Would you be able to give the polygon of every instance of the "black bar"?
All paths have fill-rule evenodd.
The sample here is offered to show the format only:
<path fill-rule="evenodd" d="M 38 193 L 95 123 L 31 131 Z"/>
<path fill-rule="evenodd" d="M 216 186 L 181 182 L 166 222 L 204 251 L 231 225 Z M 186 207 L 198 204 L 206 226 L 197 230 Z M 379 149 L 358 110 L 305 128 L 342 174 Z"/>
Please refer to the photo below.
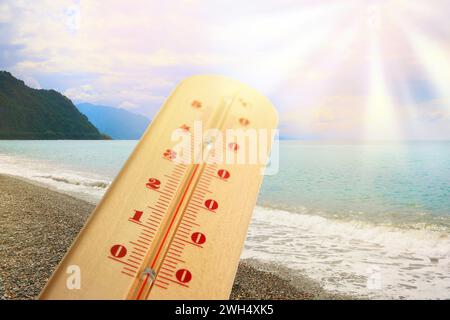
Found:
<path fill-rule="evenodd" d="M 365 319 L 363 318 L 377 318 L 382 320 L 397 313 L 404 319 L 408 316 L 417 316 L 422 313 L 427 319 L 432 319 L 432 314 L 440 312 L 443 317 L 450 311 L 450 301 L 398 301 L 334 300 L 270 301 L 266 300 L 230 301 L 131 301 L 6 301 L 0 301 L 0 310 L 6 318 L 9 313 L 15 318 L 24 311 L 34 316 L 38 314 L 59 319 L 72 318 L 83 320 L 95 317 L 102 319 L 108 318 L 132 320 L 175 319 L 309 319 L 334 319 L 338 317 Z"/>

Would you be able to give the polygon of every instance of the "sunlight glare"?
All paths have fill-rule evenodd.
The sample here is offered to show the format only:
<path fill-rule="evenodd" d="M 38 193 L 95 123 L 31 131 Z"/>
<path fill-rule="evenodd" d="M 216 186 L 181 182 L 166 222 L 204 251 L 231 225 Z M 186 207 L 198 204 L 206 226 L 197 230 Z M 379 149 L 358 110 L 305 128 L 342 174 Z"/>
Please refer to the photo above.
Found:
<path fill-rule="evenodd" d="M 387 87 L 386 79 L 385 79 L 380 41 L 380 23 L 379 9 L 372 6 L 370 9 L 372 19 L 369 20 L 370 33 L 369 74 L 369 92 L 367 100 L 365 118 L 365 140 L 392 140 L 396 141 L 401 139 L 400 129 L 398 123 L 394 105 Z"/>

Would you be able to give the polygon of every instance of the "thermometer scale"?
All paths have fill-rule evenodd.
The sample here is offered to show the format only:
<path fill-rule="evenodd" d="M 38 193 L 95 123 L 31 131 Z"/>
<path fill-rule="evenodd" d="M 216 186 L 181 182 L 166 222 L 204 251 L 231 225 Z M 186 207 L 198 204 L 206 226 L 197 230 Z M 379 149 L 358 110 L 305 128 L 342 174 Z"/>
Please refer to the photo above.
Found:
<path fill-rule="evenodd" d="M 194 76 L 183 81 L 173 92 L 147 130 L 131 155 L 48 282 L 41 294 L 42 299 L 228 299 L 232 287 L 245 237 L 262 179 L 262 174 L 272 141 L 272 131 L 277 125 L 276 111 L 268 100 L 253 89 L 233 80 L 217 76 Z M 255 150 L 265 161 L 248 161 Z M 230 128 L 244 136 L 229 135 Z M 266 148 L 261 146 L 261 138 L 268 140 Z M 257 139 L 252 141 L 250 133 L 256 133 Z M 78 276 L 76 287 L 70 284 Z M 242 164 L 238 159 L 246 159 Z"/>

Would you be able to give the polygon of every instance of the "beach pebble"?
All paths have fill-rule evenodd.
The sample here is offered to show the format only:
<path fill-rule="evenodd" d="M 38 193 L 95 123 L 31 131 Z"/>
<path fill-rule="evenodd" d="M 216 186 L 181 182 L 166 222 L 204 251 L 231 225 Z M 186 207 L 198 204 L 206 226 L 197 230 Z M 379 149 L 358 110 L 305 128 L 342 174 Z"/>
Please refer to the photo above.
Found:
<path fill-rule="evenodd" d="M 94 205 L 72 197 L 8 176 L 0 175 L 0 224 L 2 228 L 0 235 L 0 299 L 36 299 L 57 265 L 62 258 L 93 210 Z M 314 285 L 300 277 L 290 278 L 287 272 L 276 273 L 280 267 L 259 265 L 255 262 L 243 261 L 239 267 L 231 295 L 231 299 L 315 299 L 324 297 L 323 292 L 318 285 Z M 331 295 L 326 298 L 336 298 Z"/>

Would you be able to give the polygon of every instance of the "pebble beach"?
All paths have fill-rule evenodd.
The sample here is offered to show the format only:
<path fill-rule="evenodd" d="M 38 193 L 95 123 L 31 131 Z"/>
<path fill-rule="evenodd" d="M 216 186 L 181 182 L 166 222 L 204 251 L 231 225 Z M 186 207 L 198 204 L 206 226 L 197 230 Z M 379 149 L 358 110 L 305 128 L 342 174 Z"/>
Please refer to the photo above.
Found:
<path fill-rule="evenodd" d="M 57 265 L 68 249 L 94 208 L 93 204 L 84 201 L 29 182 L 22 179 L 6 175 L 0 175 L 0 299 L 36 299 Z M 341 299 L 349 298 L 324 291 L 319 284 L 301 275 L 293 277 L 291 272 L 281 267 L 268 264 L 262 264 L 253 260 L 241 260 L 230 299 Z"/>

